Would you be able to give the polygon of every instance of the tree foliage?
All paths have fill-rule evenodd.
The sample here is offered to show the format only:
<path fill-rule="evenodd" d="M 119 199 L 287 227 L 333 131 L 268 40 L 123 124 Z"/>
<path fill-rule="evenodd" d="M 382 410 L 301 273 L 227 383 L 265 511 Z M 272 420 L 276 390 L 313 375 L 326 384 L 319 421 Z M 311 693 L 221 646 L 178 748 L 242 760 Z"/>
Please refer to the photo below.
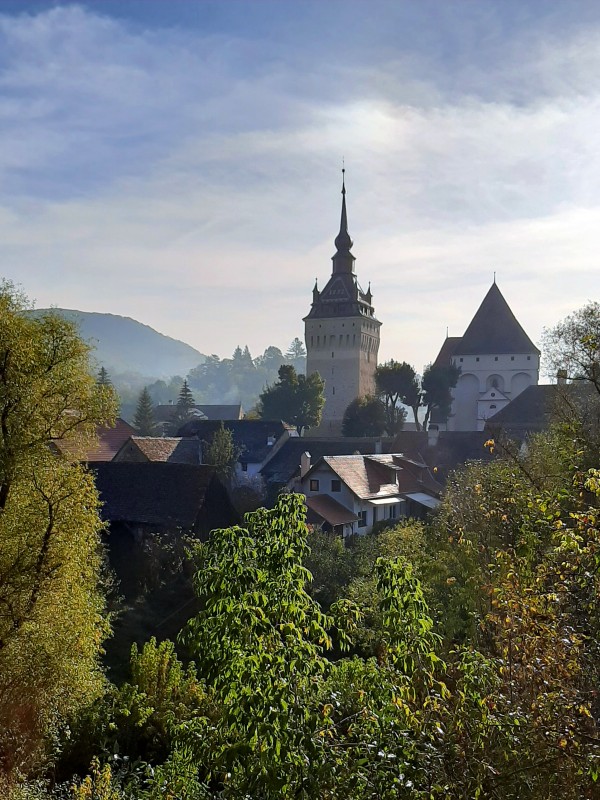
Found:
<path fill-rule="evenodd" d="M 177 435 L 179 430 L 193 415 L 195 407 L 195 402 L 194 397 L 186 379 L 185 378 L 181 387 L 171 422 L 171 435 Z"/>
<path fill-rule="evenodd" d="M 324 383 L 318 373 L 314 373 L 309 376 L 299 375 L 291 365 L 282 365 L 279 369 L 279 378 L 277 382 L 263 391 L 260 396 L 259 412 L 262 419 L 280 419 L 296 427 L 297 431 L 301 435 L 304 429 L 317 427 L 320 423 L 324 399 Z"/>
<path fill-rule="evenodd" d="M 203 462 L 216 467 L 217 471 L 222 477 L 226 478 L 230 477 L 234 469 L 236 463 L 241 453 L 241 448 L 235 445 L 232 431 L 224 426 L 222 421 L 220 426 L 214 433 L 210 442 L 203 442 Z"/>
<path fill-rule="evenodd" d="M 426 409 L 423 428 L 427 429 L 432 412 L 435 408 L 442 420 L 447 420 L 450 413 L 452 402 L 451 389 L 456 386 L 460 373 L 460 369 L 454 365 L 441 365 L 431 364 L 425 368 L 421 381 L 422 397 L 422 403 Z"/>
<path fill-rule="evenodd" d="M 596 392 L 600 393 L 600 302 L 590 302 L 564 319 L 554 327 L 544 331 L 544 357 L 547 373 L 554 378 L 561 371 L 567 379 L 573 381 L 584 381 L 594 386 Z"/>
<path fill-rule="evenodd" d="M 106 633 L 103 595 L 97 590 L 101 563 L 99 503 L 91 474 L 73 461 L 92 442 L 97 424 L 109 423 L 115 412 L 114 394 L 110 386 L 97 384 L 89 369 L 88 348 L 79 338 L 72 324 L 53 314 L 33 317 L 27 314 L 27 302 L 9 283 L 0 287 L 0 773 L 33 768 L 45 754 L 49 735 L 101 690 L 102 679 L 98 663 L 100 645 Z"/>
<path fill-rule="evenodd" d="M 357 437 L 380 436 L 384 433 L 386 426 L 386 411 L 385 407 L 379 398 L 372 396 L 362 396 L 354 399 L 345 410 L 342 423 L 342 434 L 347 437 Z M 400 419 L 405 420 L 397 413 L 395 417 L 397 426 Z"/>
<path fill-rule="evenodd" d="M 134 415 L 133 424 L 140 436 L 155 436 L 157 431 L 157 426 L 154 414 L 154 408 L 148 387 L 144 387 L 138 399 L 135 416 Z"/>
<path fill-rule="evenodd" d="M 421 400 L 421 390 L 418 378 L 413 367 L 406 362 L 399 363 L 392 360 L 377 367 L 375 377 L 377 394 L 384 401 L 386 412 L 386 430 L 389 436 L 393 436 L 401 430 L 405 421 L 406 414 L 401 404 L 408 406 L 412 409 L 417 430 L 421 427 L 418 418 L 418 410 Z"/>

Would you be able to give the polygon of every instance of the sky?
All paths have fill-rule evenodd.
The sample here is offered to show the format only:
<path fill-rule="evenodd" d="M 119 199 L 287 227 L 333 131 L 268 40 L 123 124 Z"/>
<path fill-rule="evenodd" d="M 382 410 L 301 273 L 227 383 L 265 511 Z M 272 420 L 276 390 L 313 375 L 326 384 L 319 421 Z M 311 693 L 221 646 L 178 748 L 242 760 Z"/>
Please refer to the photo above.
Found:
<path fill-rule="evenodd" d="M 418 370 L 434 359 L 446 335 L 462 335 L 494 278 L 522 325 L 538 344 L 542 331 L 600 294 L 600 4 L 595 0 L 237 0 L 92 0 L 77 3 L 36 0 L 0 0 L 0 274 L 19 284 L 38 307 L 52 306 L 126 315 L 206 352 L 228 357 L 237 344 L 247 344 L 255 357 L 271 344 L 285 350 L 294 337 L 301 337 L 316 277 L 322 288 L 330 275 L 341 205 L 341 166 L 345 163 L 349 226 L 359 283 L 371 286 L 376 315 L 382 321 L 380 359 L 409 360 Z"/>

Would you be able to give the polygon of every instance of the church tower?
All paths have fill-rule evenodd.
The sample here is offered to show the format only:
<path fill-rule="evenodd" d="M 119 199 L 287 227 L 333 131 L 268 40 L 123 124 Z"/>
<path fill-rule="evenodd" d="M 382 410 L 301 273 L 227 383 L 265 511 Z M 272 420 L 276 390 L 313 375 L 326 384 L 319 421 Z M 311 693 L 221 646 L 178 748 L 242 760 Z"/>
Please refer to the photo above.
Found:
<path fill-rule="evenodd" d="M 439 365 L 453 364 L 460 369 L 460 375 L 453 393 L 452 411 L 447 421 L 447 429 L 453 431 L 468 431 L 483 430 L 487 421 L 508 404 L 530 385 L 537 385 L 539 377 L 540 353 L 515 317 L 496 283 L 495 279 L 467 329 L 462 337 L 447 337 L 435 363 Z"/>
<path fill-rule="evenodd" d="M 374 393 L 381 323 L 375 318 L 370 285 L 366 293 L 359 286 L 354 267 L 355 258 L 351 251 L 353 243 L 348 232 L 344 170 L 342 170 L 342 204 L 340 230 L 335 240 L 336 252 L 332 258 L 333 266 L 331 278 L 320 292 L 315 281 L 312 304 L 309 314 L 304 318 L 307 359 L 307 376 L 317 371 L 325 382 L 325 401 L 321 426 L 311 431 L 311 435 L 340 435 L 344 413 L 349 403 L 357 397 Z"/>

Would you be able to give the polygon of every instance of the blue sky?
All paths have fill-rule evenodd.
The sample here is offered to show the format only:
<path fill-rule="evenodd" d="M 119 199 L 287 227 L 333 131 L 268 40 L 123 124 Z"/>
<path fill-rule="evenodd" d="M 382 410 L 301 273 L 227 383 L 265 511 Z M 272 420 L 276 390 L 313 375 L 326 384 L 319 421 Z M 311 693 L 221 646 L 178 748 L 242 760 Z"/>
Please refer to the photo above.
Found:
<path fill-rule="evenodd" d="M 239 342 L 258 356 L 270 343 L 284 348 L 302 333 L 315 276 L 323 286 L 329 276 L 340 207 L 340 166 L 346 158 L 349 222 L 360 283 L 371 282 L 376 313 L 383 322 L 380 357 L 411 361 L 419 370 L 435 356 L 446 333 L 461 335 L 496 274 L 499 286 L 527 331 L 537 341 L 542 330 L 600 293 L 600 147 L 600 3 L 520 0 L 281 1 L 103 0 L 78 4 L 0 0 L 0 236 L 4 276 L 19 283 L 38 306 L 52 305 L 131 316 L 206 352 L 227 356 Z"/>

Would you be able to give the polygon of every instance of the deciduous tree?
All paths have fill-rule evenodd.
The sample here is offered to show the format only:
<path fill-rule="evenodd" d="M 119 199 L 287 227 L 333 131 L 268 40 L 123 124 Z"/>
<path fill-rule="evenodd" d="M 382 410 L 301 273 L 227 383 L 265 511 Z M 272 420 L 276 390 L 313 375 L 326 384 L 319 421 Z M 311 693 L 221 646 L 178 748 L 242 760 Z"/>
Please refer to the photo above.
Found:
<path fill-rule="evenodd" d="M 318 373 L 314 373 L 308 376 L 298 375 L 293 366 L 289 365 L 282 365 L 279 370 L 279 380 L 273 385 L 268 387 L 261 393 L 259 412 L 262 419 L 279 419 L 295 426 L 300 436 L 305 428 L 312 428 L 319 425 L 324 401 L 324 383 Z"/>
<path fill-rule="evenodd" d="M 75 462 L 78 453 L 83 454 L 94 437 L 96 425 L 109 423 L 115 412 L 115 396 L 111 387 L 98 384 L 90 372 L 87 347 L 78 336 L 73 324 L 53 313 L 31 317 L 26 299 L 6 282 L 0 288 L 0 772 L 27 771 L 40 762 L 49 735 L 101 690 L 102 680 L 98 662 L 100 647 L 107 630 L 103 614 L 104 600 L 98 588 L 101 555 L 99 505 L 92 475 Z"/>
<path fill-rule="evenodd" d="M 421 384 L 422 394 L 422 402 L 426 409 L 425 417 L 423 423 L 423 428 L 427 429 L 432 412 L 435 408 L 443 420 L 447 420 L 450 413 L 452 402 L 451 389 L 456 386 L 461 369 L 451 364 L 446 366 L 431 364 L 424 371 Z"/>
<path fill-rule="evenodd" d="M 400 431 L 403 426 L 406 416 L 405 412 L 400 404 L 404 404 L 412 409 L 417 430 L 421 429 L 418 416 L 421 399 L 421 392 L 418 378 L 413 367 L 406 362 L 399 363 L 392 360 L 377 367 L 375 375 L 377 393 L 384 401 L 386 412 L 386 431 L 391 437 Z"/>
<path fill-rule="evenodd" d="M 385 407 L 379 398 L 372 396 L 362 396 L 354 399 L 345 410 L 342 425 L 342 434 L 347 437 L 356 437 L 379 436 L 383 434 L 386 426 L 386 418 Z"/>

